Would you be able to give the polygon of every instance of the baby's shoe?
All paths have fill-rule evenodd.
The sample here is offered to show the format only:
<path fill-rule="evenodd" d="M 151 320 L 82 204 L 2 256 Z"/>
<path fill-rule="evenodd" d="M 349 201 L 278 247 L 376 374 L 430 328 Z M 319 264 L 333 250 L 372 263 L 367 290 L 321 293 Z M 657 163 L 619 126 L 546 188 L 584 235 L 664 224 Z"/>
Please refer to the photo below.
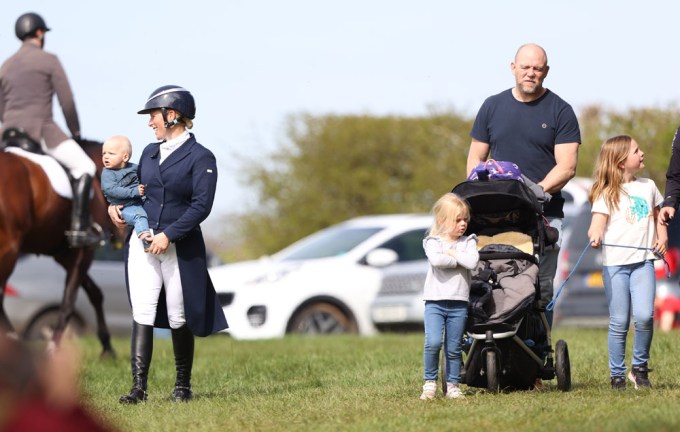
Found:
<path fill-rule="evenodd" d="M 149 232 L 145 232 L 141 234 L 140 234 L 139 238 L 141 239 L 143 245 L 144 251 L 144 252 L 148 252 L 150 247 L 152 243 L 153 237 Z"/>
<path fill-rule="evenodd" d="M 447 387 L 446 398 L 451 399 L 463 398 L 465 397 L 463 393 L 458 384 L 448 382 Z"/>
<path fill-rule="evenodd" d="M 425 381 L 425 383 L 423 386 L 423 391 L 420 397 L 421 400 L 427 400 L 434 399 L 436 396 L 437 389 L 437 385 L 436 381 L 435 381 L 427 380 L 429 381 Z"/>

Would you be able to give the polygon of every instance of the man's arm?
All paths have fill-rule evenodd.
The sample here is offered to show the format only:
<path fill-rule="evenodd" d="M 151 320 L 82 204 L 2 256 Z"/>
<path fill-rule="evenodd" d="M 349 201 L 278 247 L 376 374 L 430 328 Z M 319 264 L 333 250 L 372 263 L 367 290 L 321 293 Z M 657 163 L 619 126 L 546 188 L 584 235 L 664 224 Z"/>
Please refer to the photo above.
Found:
<path fill-rule="evenodd" d="M 70 85 L 65 72 L 60 62 L 55 55 L 52 67 L 52 82 L 66 121 L 67 126 L 73 138 L 80 138 L 80 126 L 74 98 Z"/>
<path fill-rule="evenodd" d="M 479 141 L 473 138 L 469 149 L 467 161 L 466 175 L 470 176 L 469 175 L 476 166 L 480 163 L 486 161 L 489 154 L 490 149 L 490 145 L 487 143 Z"/>
<path fill-rule="evenodd" d="M 545 192 L 552 193 L 558 192 L 569 180 L 575 176 L 576 172 L 576 167 L 578 159 L 578 150 L 579 144 L 575 142 L 555 145 L 554 150 L 556 165 L 546 176 L 543 180 L 538 183 L 543 188 Z"/>

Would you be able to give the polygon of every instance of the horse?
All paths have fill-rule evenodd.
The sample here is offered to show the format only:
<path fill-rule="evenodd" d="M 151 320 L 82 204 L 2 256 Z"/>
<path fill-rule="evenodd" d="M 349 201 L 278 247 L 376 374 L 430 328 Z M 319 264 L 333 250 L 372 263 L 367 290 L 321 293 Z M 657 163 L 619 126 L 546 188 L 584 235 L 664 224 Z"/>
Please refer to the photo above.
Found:
<path fill-rule="evenodd" d="M 4 309 L 4 288 L 21 253 L 51 255 L 67 272 L 59 318 L 53 330 L 51 344 L 57 346 L 73 313 L 78 288 L 82 286 L 95 310 L 97 321 L 97 334 L 102 346 L 102 357 L 115 357 L 115 352 L 111 344 L 109 331 L 104 316 L 102 290 L 87 273 L 94 257 L 95 247 L 69 248 L 65 231 L 70 229 L 72 201 L 59 195 L 53 188 L 47 175 L 40 165 L 26 158 L 0 149 L 0 288 L 0 327 L 10 334 L 15 333 Z M 106 233 L 113 239 L 121 241 L 127 232 L 125 228 L 116 228 L 108 216 L 108 205 L 103 196 L 99 179 L 103 168 L 101 154 L 102 142 L 80 139 L 79 144 L 97 165 L 97 173 L 92 183 L 93 195 L 90 202 L 90 212 L 94 223 L 101 227 L 102 236 Z M 20 138 L 15 141 L 23 145 L 29 142 L 26 135 L 17 130 L 7 130 L 3 136 L 3 142 L 9 137 Z"/>

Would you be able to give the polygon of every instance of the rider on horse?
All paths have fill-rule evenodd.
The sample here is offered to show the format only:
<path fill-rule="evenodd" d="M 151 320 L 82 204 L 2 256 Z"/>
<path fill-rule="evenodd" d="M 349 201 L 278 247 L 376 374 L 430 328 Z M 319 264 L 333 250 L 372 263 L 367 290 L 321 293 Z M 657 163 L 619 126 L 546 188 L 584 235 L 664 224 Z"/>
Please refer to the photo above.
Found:
<path fill-rule="evenodd" d="M 15 27 L 16 36 L 22 41 L 21 48 L 0 67 L 0 119 L 3 131 L 10 128 L 22 129 L 34 141 L 41 144 L 46 153 L 52 156 L 68 170 L 72 178 L 74 192 L 71 230 L 66 232 L 71 247 L 85 247 L 99 242 L 99 236 L 90 230 L 90 214 L 89 210 L 90 190 L 93 177 L 96 173 L 96 166 L 77 142 L 80 138 L 80 126 L 72 92 L 63 67 L 56 56 L 43 50 L 46 32 L 50 30 L 43 19 L 36 13 L 25 13 L 17 19 Z M 52 115 L 52 102 L 55 92 L 59 100 L 71 137 L 65 134 L 54 121 Z"/>

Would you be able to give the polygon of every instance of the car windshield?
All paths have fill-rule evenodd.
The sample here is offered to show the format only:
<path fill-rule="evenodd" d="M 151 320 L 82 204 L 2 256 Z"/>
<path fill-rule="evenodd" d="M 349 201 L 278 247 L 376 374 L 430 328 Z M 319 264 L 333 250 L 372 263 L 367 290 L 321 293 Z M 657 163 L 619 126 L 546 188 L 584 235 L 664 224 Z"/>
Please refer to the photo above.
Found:
<path fill-rule="evenodd" d="M 280 252 L 279 258 L 284 261 L 311 259 L 330 257 L 342 255 L 348 252 L 373 235 L 384 228 L 378 227 L 366 227 L 358 228 L 337 227 L 327 229 L 309 237 L 302 241 L 287 248 Z"/>

